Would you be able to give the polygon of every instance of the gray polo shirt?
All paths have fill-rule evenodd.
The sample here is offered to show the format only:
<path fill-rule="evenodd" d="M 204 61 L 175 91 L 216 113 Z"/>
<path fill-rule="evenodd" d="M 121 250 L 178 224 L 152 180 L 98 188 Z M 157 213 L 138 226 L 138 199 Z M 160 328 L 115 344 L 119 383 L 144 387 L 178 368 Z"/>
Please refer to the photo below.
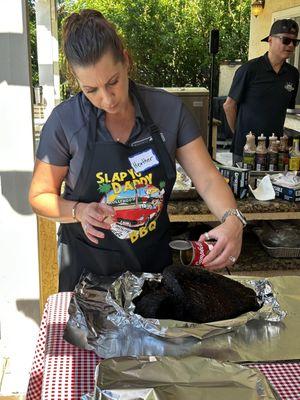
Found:
<path fill-rule="evenodd" d="M 69 188 L 74 189 L 81 169 L 87 141 L 89 104 L 84 94 L 80 93 L 55 107 L 45 124 L 41 133 L 40 142 L 37 151 L 37 158 L 44 162 L 58 166 L 69 166 L 66 183 Z M 144 102 L 153 121 L 164 134 L 166 147 L 172 159 L 175 160 L 176 149 L 192 141 L 200 135 L 199 128 L 195 120 L 179 97 L 160 89 L 153 88 L 137 84 L 140 95 Z M 131 93 L 134 103 L 136 116 L 135 125 L 128 140 L 129 144 L 150 135 L 144 120 L 137 99 Z M 105 125 L 105 111 L 98 109 L 98 141 L 108 142 L 113 140 Z"/>

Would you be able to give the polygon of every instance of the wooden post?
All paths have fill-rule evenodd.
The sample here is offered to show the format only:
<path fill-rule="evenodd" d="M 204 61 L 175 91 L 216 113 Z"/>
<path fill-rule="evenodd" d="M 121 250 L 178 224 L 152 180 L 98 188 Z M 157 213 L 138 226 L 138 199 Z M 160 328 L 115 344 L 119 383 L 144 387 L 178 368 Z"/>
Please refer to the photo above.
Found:
<path fill-rule="evenodd" d="M 58 289 L 58 270 L 57 251 L 56 230 L 56 226 L 55 222 L 46 219 L 38 216 L 38 244 L 39 266 L 40 299 L 40 308 L 41 316 L 48 297 L 52 294 L 57 293 Z"/>

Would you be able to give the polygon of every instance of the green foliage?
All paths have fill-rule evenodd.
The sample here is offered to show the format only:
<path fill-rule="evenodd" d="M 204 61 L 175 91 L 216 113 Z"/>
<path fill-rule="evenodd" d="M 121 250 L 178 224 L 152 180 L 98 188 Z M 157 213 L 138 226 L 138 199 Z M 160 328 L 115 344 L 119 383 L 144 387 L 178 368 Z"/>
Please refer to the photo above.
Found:
<path fill-rule="evenodd" d="M 216 58 L 216 62 L 227 59 L 238 59 L 247 60 L 249 34 L 250 0 L 117 0 L 65 0 L 59 10 L 59 24 L 60 26 L 65 16 L 72 12 L 79 11 L 84 8 L 93 8 L 102 12 L 106 18 L 115 24 L 132 56 L 136 66 L 134 77 L 138 82 L 155 86 L 209 86 L 209 73 L 211 61 L 211 56 L 208 51 L 209 35 L 212 28 L 220 29 L 220 50 Z M 64 71 L 61 77 L 65 92 L 68 90 Z"/>
<path fill-rule="evenodd" d="M 28 7 L 29 27 L 30 45 L 31 51 L 31 55 L 32 77 L 32 82 L 33 86 L 38 86 L 39 82 L 38 71 L 37 52 L 36 35 L 36 27 L 35 6 L 35 0 L 28 0 Z"/>

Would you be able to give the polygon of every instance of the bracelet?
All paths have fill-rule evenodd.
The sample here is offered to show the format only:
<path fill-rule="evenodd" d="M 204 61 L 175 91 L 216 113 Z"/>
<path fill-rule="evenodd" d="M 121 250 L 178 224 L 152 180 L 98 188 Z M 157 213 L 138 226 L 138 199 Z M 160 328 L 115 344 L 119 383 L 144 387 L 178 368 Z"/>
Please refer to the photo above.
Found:
<path fill-rule="evenodd" d="M 221 219 L 221 223 L 224 223 L 227 217 L 231 216 L 235 216 L 239 219 L 243 226 L 244 228 L 247 224 L 247 222 L 244 216 L 238 209 L 230 208 L 224 213 Z"/>
<path fill-rule="evenodd" d="M 77 207 L 80 202 L 78 201 L 73 205 L 72 210 L 72 216 L 73 220 L 78 221 L 76 222 L 81 222 L 77 219 L 76 215 L 76 211 Z"/>

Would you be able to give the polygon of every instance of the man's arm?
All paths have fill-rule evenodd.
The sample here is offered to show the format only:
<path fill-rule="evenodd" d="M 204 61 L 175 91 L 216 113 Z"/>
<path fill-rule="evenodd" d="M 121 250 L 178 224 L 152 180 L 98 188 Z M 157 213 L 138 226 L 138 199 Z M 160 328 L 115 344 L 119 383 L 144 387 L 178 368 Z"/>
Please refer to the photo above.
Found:
<path fill-rule="evenodd" d="M 235 100 L 228 96 L 224 104 L 223 103 L 223 108 L 225 113 L 228 124 L 232 132 L 233 135 L 235 131 L 236 120 L 237 114 L 237 103 Z"/>
<path fill-rule="evenodd" d="M 246 92 L 248 88 L 249 80 L 251 77 L 251 69 L 250 71 L 251 64 L 248 62 L 239 67 L 236 71 L 229 91 L 228 96 L 224 104 L 223 103 L 223 108 L 225 113 L 228 124 L 233 134 L 235 133 L 237 114 L 237 105 L 242 102 Z"/>

